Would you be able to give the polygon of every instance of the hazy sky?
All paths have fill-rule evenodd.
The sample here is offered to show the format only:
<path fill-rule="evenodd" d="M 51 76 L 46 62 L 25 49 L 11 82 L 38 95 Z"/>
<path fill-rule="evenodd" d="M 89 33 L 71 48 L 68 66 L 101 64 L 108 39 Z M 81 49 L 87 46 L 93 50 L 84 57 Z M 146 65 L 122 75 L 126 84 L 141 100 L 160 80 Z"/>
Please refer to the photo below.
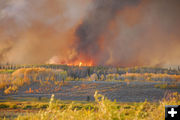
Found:
<path fill-rule="evenodd" d="M 98 65 L 119 65 L 124 66 L 149 65 L 180 64 L 180 18 L 179 14 L 180 10 L 180 0 L 0 0 L 0 63 L 31 64 L 36 64 L 47 63 L 48 61 L 60 63 L 70 63 L 82 61 L 87 63 L 90 61 Z"/>

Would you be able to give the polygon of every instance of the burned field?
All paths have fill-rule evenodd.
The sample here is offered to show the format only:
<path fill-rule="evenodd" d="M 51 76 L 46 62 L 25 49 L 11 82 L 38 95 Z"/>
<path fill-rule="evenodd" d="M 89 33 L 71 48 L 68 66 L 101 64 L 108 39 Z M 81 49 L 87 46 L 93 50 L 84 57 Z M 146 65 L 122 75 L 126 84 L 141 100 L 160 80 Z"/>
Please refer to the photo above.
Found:
<path fill-rule="evenodd" d="M 176 92 L 180 92 L 180 82 L 179 84 L 180 73 L 179 69 L 156 68 L 144 67 L 133 67 L 129 68 L 113 67 L 94 66 L 90 67 L 86 66 L 76 66 L 54 65 L 41 65 L 37 66 L 33 65 L 20 66 L 10 65 L 1 65 L 1 94 L 0 98 L 3 99 L 10 97 L 13 99 L 20 97 L 26 97 L 39 98 L 43 97 L 50 98 L 51 95 L 54 94 L 56 99 L 62 100 L 79 101 L 95 101 L 93 96 L 96 90 L 97 91 L 106 97 L 111 100 L 115 100 L 121 102 L 142 102 L 146 100 L 151 101 L 158 101 L 165 97 L 169 93 Z"/>
<path fill-rule="evenodd" d="M 29 93 L 25 92 L 29 89 L 20 89 L 20 90 L 17 94 L 13 95 L 7 95 L 2 97 L 5 98 L 11 97 L 13 99 L 15 99 L 19 97 L 25 97 L 40 98 L 47 97 L 45 98 L 50 98 L 52 94 L 54 94 L 56 99 L 62 100 L 79 101 L 94 101 L 94 95 L 95 91 L 97 91 L 109 99 L 114 101 L 115 100 L 121 102 L 144 102 L 145 100 L 149 101 L 154 102 L 161 100 L 165 97 L 170 93 L 176 92 L 180 92 L 180 84 L 176 85 L 179 86 L 178 88 L 167 88 L 161 89 L 163 88 L 157 88 L 156 85 L 160 83 L 142 82 L 129 82 L 131 83 L 123 82 L 91 82 L 73 81 L 69 81 L 64 84 L 58 91 L 54 92 L 54 88 L 46 88 L 50 90 L 47 93 L 45 89 L 44 92 L 37 92 Z M 36 87 L 31 91 L 36 91 Z"/>

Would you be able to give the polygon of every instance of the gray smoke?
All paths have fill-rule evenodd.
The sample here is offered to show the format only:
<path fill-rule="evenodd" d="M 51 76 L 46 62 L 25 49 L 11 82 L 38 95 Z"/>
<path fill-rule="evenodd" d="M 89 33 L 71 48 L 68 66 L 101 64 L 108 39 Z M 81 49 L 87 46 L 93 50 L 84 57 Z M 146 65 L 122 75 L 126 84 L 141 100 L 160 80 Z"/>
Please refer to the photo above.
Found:
<path fill-rule="evenodd" d="M 127 6 L 134 6 L 138 4 L 140 0 L 95 0 L 93 4 L 93 6 L 92 10 L 88 13 L 87 17 L 83 20 L 82 24 L 77 28 L 76 33 L 76 34 L 78 38 L 78 42 L 77 49 L 78 53 L 79 53 L 84 55 L 82 56 L 89 57 L 92 59 L 96 59 L 93 57 L 97 57 L 95 55 L 100 51 L 99 47 L 97 43 L 101 34 L 105 31 L 110 21 L 116 16 L 117 12 L 121 10 Z"/>
<path fill-rule="evenodd" d="M 0 0 L 0 63 L 7 63 L 5 62 L 24 64 L 38 64 L 45 63 L 52 58 L 59 63 L 69 63 L 67 62 L 92 60 L 96 65 L 118 65 L 125 66 L 148 65 L 180 64 L 179 60 L 180 58 L 180 18 L 179 14 L 180 10 L 180 0 L 85 0 L 38 0 Z"/>
<path fill-rule="evenodd" d="M 5 62 L 24 64 L 28 63 L 35 64 L 40 63 L 44 63 L 54 56 L 63 56 L 68 50 L 68 48 L 72 42 L 73 30 L 78 22 L 80 21 L 86 12 L 88 2 L 85 2 L 81 0 L 52 0 L 1 0 L 0 3 L 0 63 L 7 63 Z"/>
<path fill-rule="evenodd" d="M 97 0 L 93 3 L 95 7 L 93 9 L 84 20 L 82 24 L 79 27 L 76 32 L 78 39 L 77 51 L 85 56 L 88 56 L 92 59 L 98 64 L 104 64 L 125 66 L 146 65 L 152 65 L 175 64 L 179 64 L 180 54 L 179 49 L 180 51 L 180 16 L 178 15 L 180 11 L 180 0 L 144 0 L 139 1 L 135 0 Z M 103 51 L 98 43 L 100 35 L 104 37 Z M 115 27 L 112 29 L 108 28 L 111 23 L 113 23 Z"/>

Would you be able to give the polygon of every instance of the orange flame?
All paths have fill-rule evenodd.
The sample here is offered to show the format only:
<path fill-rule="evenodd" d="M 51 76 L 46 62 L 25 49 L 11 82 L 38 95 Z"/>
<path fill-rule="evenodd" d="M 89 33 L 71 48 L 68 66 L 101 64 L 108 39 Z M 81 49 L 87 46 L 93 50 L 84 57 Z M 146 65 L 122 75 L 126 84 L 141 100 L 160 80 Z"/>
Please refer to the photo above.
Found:
<path fill-rule="evenodd" d="M 80 66 L 78 67 L 87 66 L 93 66 L 93 62 L 91 61 L 86 61 L 88 62 L 85 61 L 81 62 L 83 61 L 78 62 L 80 61 L 74 61 L 76 62 L 68 63 L 66 64 L 69 66 Z"/>
<path fill-rule="evenodd" d="M 83 64 L 81 61 L 79 64 L 79 66 L 80 68 Z"/>

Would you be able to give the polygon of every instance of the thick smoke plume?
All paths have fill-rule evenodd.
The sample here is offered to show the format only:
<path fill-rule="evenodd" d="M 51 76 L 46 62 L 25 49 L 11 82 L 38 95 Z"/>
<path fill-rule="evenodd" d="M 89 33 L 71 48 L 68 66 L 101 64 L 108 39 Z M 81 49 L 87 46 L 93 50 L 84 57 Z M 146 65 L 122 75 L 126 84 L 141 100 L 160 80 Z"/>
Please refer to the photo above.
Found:
<path fill-rule="evenodd" d="M 84 58 L 85 60 L 88 56 L 89 59 L 92 59 L 98 62 L 100 62 L 96 64 L 105 64 L 101 62 L 103 61 L 98 61 L 97 55 L 100 51 L 100 46 L 99 48 L 98 42 L 100 38 L 100 35 L 106 30 L 108 25 L 110 22 L 116 15 L 118 11 L 123 10 L 124 7 L 128 6 L 137 5 L 139 1 L 140 0 L 95 0 L 93 4 L 93 8 L 92 9 L 86 18 L 84 19 L 82 24 L 77 28 L 76 33 L 76 34 L 78 38 L 77 52 L 81 54 L 86 57 Z"/>
<path fill-rule="evenodd" d="M 175 64 L 179 64 L 180 52 L 178 52 L 180 48 L 180 32 L 179 28 L 180 22 L 180 16 L 178 16 L 180 9 L 179 7 L 180 3 L 178 0 L 140 0 L 142 1 L 134 0 L 94 0 L 94 8 L 90 12 L 83 22 L 79 27 L 76 32 L 79 41 L 77 51 L 84 56 L 95 60 L 97 64 L 105 64 L 126 66 L 145 65 L 152 65 Z"/>
<path fill-rule="evenodd" d="M 179 0 L 85 0 L 87 1 L 81 0 L 34 0 L 0 0 L 0 63 L 34 64 L 39 64 L 49 62 L 54 62 L 64 64 L 74 63 L 82 61 L 82 62 L 87 63 L 91 62 L 96 65 L 116 65 L 125 66 L 148 65 L 180 64 L 179 60 L 180 58 L 180 18 L 179 14 L 180 10 L 180 4 Z"/>

